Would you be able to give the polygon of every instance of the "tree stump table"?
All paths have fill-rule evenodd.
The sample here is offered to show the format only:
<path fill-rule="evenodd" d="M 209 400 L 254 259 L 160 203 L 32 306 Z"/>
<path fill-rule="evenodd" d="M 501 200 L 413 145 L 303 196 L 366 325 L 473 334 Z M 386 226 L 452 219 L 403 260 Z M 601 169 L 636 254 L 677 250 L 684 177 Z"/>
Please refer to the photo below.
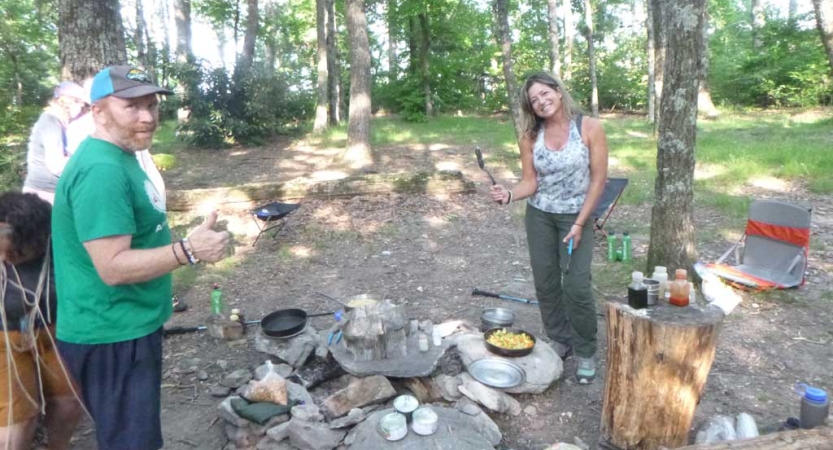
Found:
<path fill-rule="evenodd" d="M 600 430 L 602 442 L 622 449 L 654 450 L 662 446 L 673 448 L 686 445 L 695 410 L 714 359 L 717 340 L 724 316 L 722 311 L 714 306 L 702 307 L 697 306 L 679 307 L 665 304 L 638 311 L 623 303 L 609 302 L 606 307 L 608 346 L 606 379 Z"/>

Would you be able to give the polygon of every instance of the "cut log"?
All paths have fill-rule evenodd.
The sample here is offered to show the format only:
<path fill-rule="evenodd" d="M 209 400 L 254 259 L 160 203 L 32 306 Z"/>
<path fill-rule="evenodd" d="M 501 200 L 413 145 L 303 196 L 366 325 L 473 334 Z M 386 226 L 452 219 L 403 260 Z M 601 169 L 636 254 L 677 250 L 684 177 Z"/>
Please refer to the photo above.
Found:
<path fill-rule="evenodd" d="M 724 314 L 713 306 L 702 308 L 696 306 L 682 307 L 663 305 L 641 310 L 634 310 L 626 304 L 610 302 L 606 306 L 608 349 L 605 389 L 601 419 L 601 437 L 603 441 L 625 450 L 638 449 L 655 450 L 661 446 L 678 447 L 686 444 L 695 409 L 703 389 L 714 358 L 716 345 Z"/>
<path fill-rule="evenodd" d="M 309 198 L 327 198 L 394 193 L 468 193 L 474 191 L 474 183 L 464 178 L 460 171 L 438 171 L 436 172 L 421 172 L 406 174 L 372 174 L 348 177 L 344 179 L 318 182 L 306 179 L 298 179 L 283 183 L 260 183 L 208 189 L 178 190 L 168 190 L 166 202 L 168 211 L 183 211 L 196 208 L 204 203 L 217 204 L 238 204 L 242 207 L 252 207 L 268 201 L 282 201 Z"/>
<path fill-rule="evenodd" d="M 408 355 L 406 326 L 408 322 L 404 315 L 404 309 L 385 300 L 353 309 L 350 313 L 343 328 L 344 345 L 356 361 L 367 361 L 404 358 Z"/>
<path fill-rule="evenodd" d="M 735 441 L 729 441 L 706 445 L 693 445 L 679 448 L 675 450 L 833 450 L 833 428 L 827 427 L 822 427 L 809 430 L 793 430 L 774 433 L 754 438 Z"/>

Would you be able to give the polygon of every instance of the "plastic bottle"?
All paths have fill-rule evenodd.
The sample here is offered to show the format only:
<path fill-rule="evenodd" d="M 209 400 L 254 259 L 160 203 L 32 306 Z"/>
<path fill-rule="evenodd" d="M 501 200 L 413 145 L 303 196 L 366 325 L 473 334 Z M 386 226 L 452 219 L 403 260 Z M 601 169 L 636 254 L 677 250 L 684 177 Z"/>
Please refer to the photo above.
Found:
<path fill-rule="evenodd" d="M 637 309 L 647 308 L 648 304 L 648 294 L 647 287 L 643 284 L 644 274 L 638 271 L 634 271 L 632 274 L 632 284 L 628 286 L 628 303 L 632 308 Z"/>
<path fill-rule="evenodd" d="M 607 234 L 607 257 L 608 261 L 616 261 L 616 240 L 617 240 L 616 236 L 615 231 L 611 231 L 611 232 Z"/>
<path fill-rule="evenodd" d="M 810 429 L 824 424 L 825 420 L 829 414 L 829 399 L 825 390 L 809 386 L 805 384 L 801 384 L 798 386 L 803 387 L 804 391 L 801 402 L 800 413 L 800 427 L 803 429 Z"/>
<path fill-rule="evenodd" d="M 211 310 L 213 315 L 222 315 L 223 309 L 222 291 L 220 289 L 219 285 L 215 283 L 213 286 L 211 293 Z"/>
<path fill-rule="evenodd" d="M 676 306 L 688 306 L 689 304 L 690 286 L 687 280 L 687 271 L 684 269 L 677 269 L 675 273 L 675 280 L 670 283 L 670 296 L 669 303 Z"/>
<path fill-rule="evenodd" d="M 668 289 L 668 276 L 666 267 L 662 266 L 655 266 L 654 272 L 651 278 L 659 282 L 659 292 L 658 296 L 660 300 L 665 299 L 665 294 Z"/>
<path fill-rule="evenodd" d="M 628 262 L 632 260 L 632 241 L 628 231 L 624 231 L 622 238 L 622 261 Z"/>

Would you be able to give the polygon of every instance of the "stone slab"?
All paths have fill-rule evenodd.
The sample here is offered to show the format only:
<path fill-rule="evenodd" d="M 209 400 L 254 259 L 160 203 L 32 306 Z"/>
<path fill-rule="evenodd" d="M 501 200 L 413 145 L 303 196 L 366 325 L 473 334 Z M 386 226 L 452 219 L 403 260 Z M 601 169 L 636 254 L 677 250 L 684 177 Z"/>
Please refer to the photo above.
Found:
<path fill-rule="evenodd" d="M 346 372 L 359 377 L 378 374 L 389 377 L 404 378 L 429 376 L 437 366 L 438 362 L 443 355 L 453 344 L 443 339 L 443 345 L 435 346 L 429 341 L 429 350 L 425 352 L 420 352 L 418 346 L 418 335 L 411 335 L 407 339 L 408 356 L 404 358 L 369 361 L 355 361 L 352 355 L 347 348 L 344 340 L 330 346 L 330 351 L 333 356 Z"/>
<path fill-rule="evenodd" d="M 563 364 L 561 359 L 550 345 L 543 341 L 538 339 L 532 352 L 528 356 L 509 358 L 501 357 L 490 352 L 485 345 L 485 339 L 481 333 L 470 333 L 457 336 L 453 338 L 462 361 L 467 368 L 475 361 L 487 358 L 505 359 L 514 363 L 522 368 L 527 376 L 524 383 L 513 388 L 497 389 L 509 393 L 517 394 L 524 393 L 543 393 L 563 372 Z"/>
<path fill-rule="evenodd" d="M 318 341 L 318 331 L 309 324 L 307 327 L 300 335 L 287 339 L 280 339 L 267 337 L 260 329 L 256 334 L 254 340 L 255 350 L 275 356 L 291 366 L 297 368 L 303 365 L 315 349 Z"/>
<path fill-rule="evenodd" d="M 482 421 L 475 420 L 471 417 L 454 409 L 431 405 L 432 409 L 437 413 L 439 426 L 435 434 L 428 436 L 421 436 L 415 433 L 409 428 L 407 436 L 399 441 L 388 441 L 379 434 L 378 425 L 381 418 L 394 410 L 388 409 L 374 412 L 363 422 L 355 426 L 344 443 L 349 443 L 349 448 L 358 450 L 383 448 L 387 450 L 494 450 L 493 443 L 485 436 L 489 435 Z"/>

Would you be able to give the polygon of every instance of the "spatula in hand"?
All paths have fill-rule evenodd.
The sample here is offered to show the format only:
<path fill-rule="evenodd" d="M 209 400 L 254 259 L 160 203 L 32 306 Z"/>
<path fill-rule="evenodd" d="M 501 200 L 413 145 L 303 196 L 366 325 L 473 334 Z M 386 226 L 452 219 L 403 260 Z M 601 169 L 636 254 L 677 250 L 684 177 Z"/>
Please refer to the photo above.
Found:
<path fill-rule="evenodd" d="M 494 185 L 497 183 L 489 171 L 485 168 L 485 164 L 480 147 L 476 147 L 475 152 L 480 169 L 484 171 L 489 177 L 491 181 L 492 185 Z"/>

